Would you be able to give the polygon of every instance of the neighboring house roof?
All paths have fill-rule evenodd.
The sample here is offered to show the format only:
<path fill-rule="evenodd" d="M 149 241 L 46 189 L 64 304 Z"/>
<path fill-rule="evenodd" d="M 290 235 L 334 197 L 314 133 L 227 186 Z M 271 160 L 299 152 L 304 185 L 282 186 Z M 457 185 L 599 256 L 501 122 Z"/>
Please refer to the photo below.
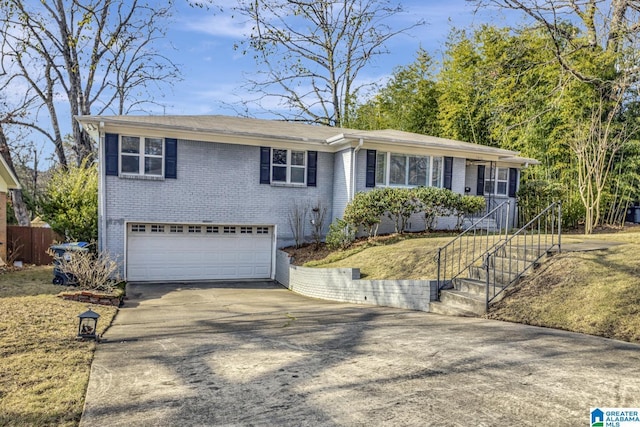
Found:
<path fill-rule="evenodd" d="M 20 189 L 21 187 L 18 180 L 16 176 L 10 168 L 7 163 L 1 155 L 0 158 L 0 191 L 5 192 L 10 189 Z"/>
<path fill-rule="evenodd" d="M 376 149 L 391 149 L 401 146 L 409 150 L 434 150 L 445 155 L 462 154 L 466 157 L 479 160 L 506 160 L 510 163 L 519 164 L 538 164 L 536 160 L 519 157 L 517 152 L 471 143 L 394 130 L 382 130 L 368 131 L 306 124 L 293 122 L 214 115 L 202 116 L 164 115 L 166 116 L 77 116 L 76 119 L 90 132 L 96 132 L 100 129 L 113 133 L 140 131 L 150 131 L 181 139 L 190 139 L 214 142 L 254 145 L 264 145 L 269 143 L 302 144 L 313 146 L 315 150 L 334 152 L 349 146 L 355 146 L 361 142 Z"/>

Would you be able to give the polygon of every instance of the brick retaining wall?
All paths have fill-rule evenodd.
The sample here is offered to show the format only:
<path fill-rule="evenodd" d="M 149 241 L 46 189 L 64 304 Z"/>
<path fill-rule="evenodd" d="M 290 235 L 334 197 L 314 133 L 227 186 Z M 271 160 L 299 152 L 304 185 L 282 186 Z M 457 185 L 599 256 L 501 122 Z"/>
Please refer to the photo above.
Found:
<path fill-rule="evenodd" d="M 328 300 L 352 303 L 385 306 L 424 311 L 429 312 L 429 302 L 435 299 L 437 287 L 434 280 L 360 280 L 360 271 L 356 268 L 312 268 L 290 265 L 289 255 L 283 251 L 277 251 L 276 262 L 276 280 L 284 286 L 295 292 L 306 296 Z"/>

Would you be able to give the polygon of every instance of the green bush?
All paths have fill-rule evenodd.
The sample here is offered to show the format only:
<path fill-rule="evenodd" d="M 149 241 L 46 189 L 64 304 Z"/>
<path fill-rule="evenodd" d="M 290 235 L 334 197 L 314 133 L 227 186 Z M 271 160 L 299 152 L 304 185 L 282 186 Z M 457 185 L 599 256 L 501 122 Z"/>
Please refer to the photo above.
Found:
<path fill-rule="evenodd" d="M 376 236 L 378 227 L 386 210 L 386 206 L 383 199 L 383 195 L 382 191 L 376 189 L 371 191 L 357 193 L 354 198 L 347 206 L 344 213 L 343 220 L 345 221 L 355 229 L 362 227 L 370 238 Z"/>
<path fill-rule="evenodd" d="M 55 171 L 45 190 L 40 202 L 41 214 L 42 219 L 48 223 L 54 231 L 71 241 L 96 241 L 98 236 L 98 180 L 97 165 L 93 164 L 86 168 L 84 164 L 78 167 L 73 166 Z"/>
<path fill-rule="evenodd" d="M 416 199 L 419 204 L 419 209 L 425 213 L 425 218 L 426 228 L 429 230 L 433 230 L 435 223 L 436 216 L 442 216 L 451 215 L 455 209 L 457 201 L 458 194 L 454 193 L 450 190 L 441 188 L 431 187 L 418 187 L 420 188 L 413 189 Z"/>
<path fill-rule="evenodd" d="M 332 250 L 343 249 L 347 249 L 353 242 L 355 238 L 355 228 L 346 221 L 342 219 L 337 219 L 332 223 L 330 224 L 329 231 L 325 240 L 327 247 Z"/>
<path fill-rule="evenodd" d="M 473 215 L 482 212 L 486 206 L 486 202 L 485 198 L 481 196 L 463 195 L 458 194 L 454 201 L 453 210 L 457 217 L 456 229 L 460 230 L 465 217 Z"/>
<path fill-rule="evenodd" d="M 420 211 L 413 189 L 403 188 L 388 188 L 380 190 L 381 196 L 381 200 L 384 205 L 387 216 L 394 222 L 395 232 L 399 234 L 403 234 L 407 223 L 412 214 Z"/>

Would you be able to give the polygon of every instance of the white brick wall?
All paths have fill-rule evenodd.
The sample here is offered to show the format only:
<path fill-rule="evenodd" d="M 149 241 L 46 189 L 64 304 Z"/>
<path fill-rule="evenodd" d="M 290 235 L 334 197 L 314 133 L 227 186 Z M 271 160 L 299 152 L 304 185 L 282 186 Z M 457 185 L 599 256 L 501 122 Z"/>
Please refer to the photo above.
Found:
<path fill-rule="evenodd" d="M 359 269 L 345 268 L 310 268 L 288 265 L 288 255 L 282 251 L 278 251 L 277 262 L 276 280 L 296 293 L 311 297 L 328 300 L 352 303 L 394 307 L 414 310 L 429 311 L 429 302 L 435 299 L 437 286 L 433 280 L 361 280 Z M 288 269 L 288 274 L 283 273 L 281 269 Z"/>
<path fill-rule="evenodd" d="M 333 196 L 333 206 L 331 218 L 329 222 L 333 222 L 334 219 L 342 217 L 345 209 L 349 201 L 349 194 L 352 183 L 350 178 L 352 165 L 352 149 L 348 148 L 334 154 L 334 173 Z"/>
<path fill-rule="evenodd" d="M 178 140 L 178 150 L 177 179 L 155 180 L 132 179 L 106 176 L 106 249 L 113 254 L 120 256 L 124 255 L 125 221 L 145 221 L 195 223 L 223 223 L 276 225 L 278 234 L 277 247 L 286 247 L 294 242 L 288 220 L 289 211 L 294 203 L 313 204 L 320 200 L 327 209 L 325 233 L 332 217 L 332 208 L 334 184 L 333 173 L 334 156 L 330 153 L 318 153 L 317 187 L 283 187 L 259 183 L 259 147 Z M 311 236 L 311 228 L 308 219 L 305 234 Z"/>

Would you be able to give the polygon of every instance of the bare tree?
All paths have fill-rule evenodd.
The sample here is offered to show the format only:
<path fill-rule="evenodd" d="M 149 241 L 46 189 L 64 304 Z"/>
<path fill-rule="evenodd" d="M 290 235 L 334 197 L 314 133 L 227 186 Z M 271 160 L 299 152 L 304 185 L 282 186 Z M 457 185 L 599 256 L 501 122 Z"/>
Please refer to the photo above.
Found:
<path fill-rule="evenodd" d="M 12 203 L 14 214 L 19 225 L 24 226 L 30 226 L 30 216 L 25 202 L 24 202 L 21 189 L 12 189 L 11 192 Z M 10 149 L 1 123 L 0 124 L 0 153 L 11 170 L 16 176 L 16 170 L 12 158 Z"/>
<path fill-rule="evenodd" d="M 257 76 L 249 79 L 249 87 L 258 94 L 256 99 L 244 101 L 245 104 L 276 99 L 283 105 L 293 110 L 293 117 L 283 114 L 283 118 L 334 126 L 340 126 L 346 123 L 355 97 L 364 85 L 358 82 L 359 73 L 377 56 L 388 53 L 385 43 L 393 37 L 423 24 L 423 20 L 395 30 L 386 22 L 403 11 L 402 7 L 389 0 L 239 0 L 233 11 L 248 20 L 252 29 L 246 40 L 236 47 L 245 53 L 252 51 L 260 69 Z"/>
<path fill-rule="evenodd" d="M 585 234 L 591 234 L 595 226 L 599 224 L 601 219 L 601 202 L 613 167 L 617 152 L 624 146 L 628 133 L 616 121 L 611 109 L 608 114 L 604 114 L 602 102 L 593 109 L 590 119 L 583 124 L 576 127 L 576 134 L 569 144 L 577 159 L 578 185 L 580 196 L 585 209 Z"/>
<path fill-rule="evenodd" d="M 169 83 L 178 77 L 177 66 L 170 60 L 153 49 L 154 42 L 165 35 L 163 22 L 169 17 L 172 9 L 172 1 L 149 4 L 140 0 L 121 1 L 115 0 L 58 0 L 50 1 L 6 0 L 0 12 L 0 40 L 3 54 L 1 75 L 6 83 L 25 88 L 38 101 L 28 109 L 30 114 L 5 122 L 10 124 L 26 126 L 42 135 L 54 145 L 59 162 L 65 167 L 68 160 L 64 150 L 61 120 L 68 119 L 73 136 L 73 147 L 78 164 L 93 156 L 93 147 L 89 138 L 74 119 L 73 115 L 101 114 L 107 112 L 122 114 L 148 100 L 148 86 L 159 83 Z M 134 98 L 131 92 L 135 89 L 141 92 Z M 49 125 L 42 124 L 44 115 L 48 119 Z M 60 100 L 67 104 L 66 109 L 61 109 Z"/>

